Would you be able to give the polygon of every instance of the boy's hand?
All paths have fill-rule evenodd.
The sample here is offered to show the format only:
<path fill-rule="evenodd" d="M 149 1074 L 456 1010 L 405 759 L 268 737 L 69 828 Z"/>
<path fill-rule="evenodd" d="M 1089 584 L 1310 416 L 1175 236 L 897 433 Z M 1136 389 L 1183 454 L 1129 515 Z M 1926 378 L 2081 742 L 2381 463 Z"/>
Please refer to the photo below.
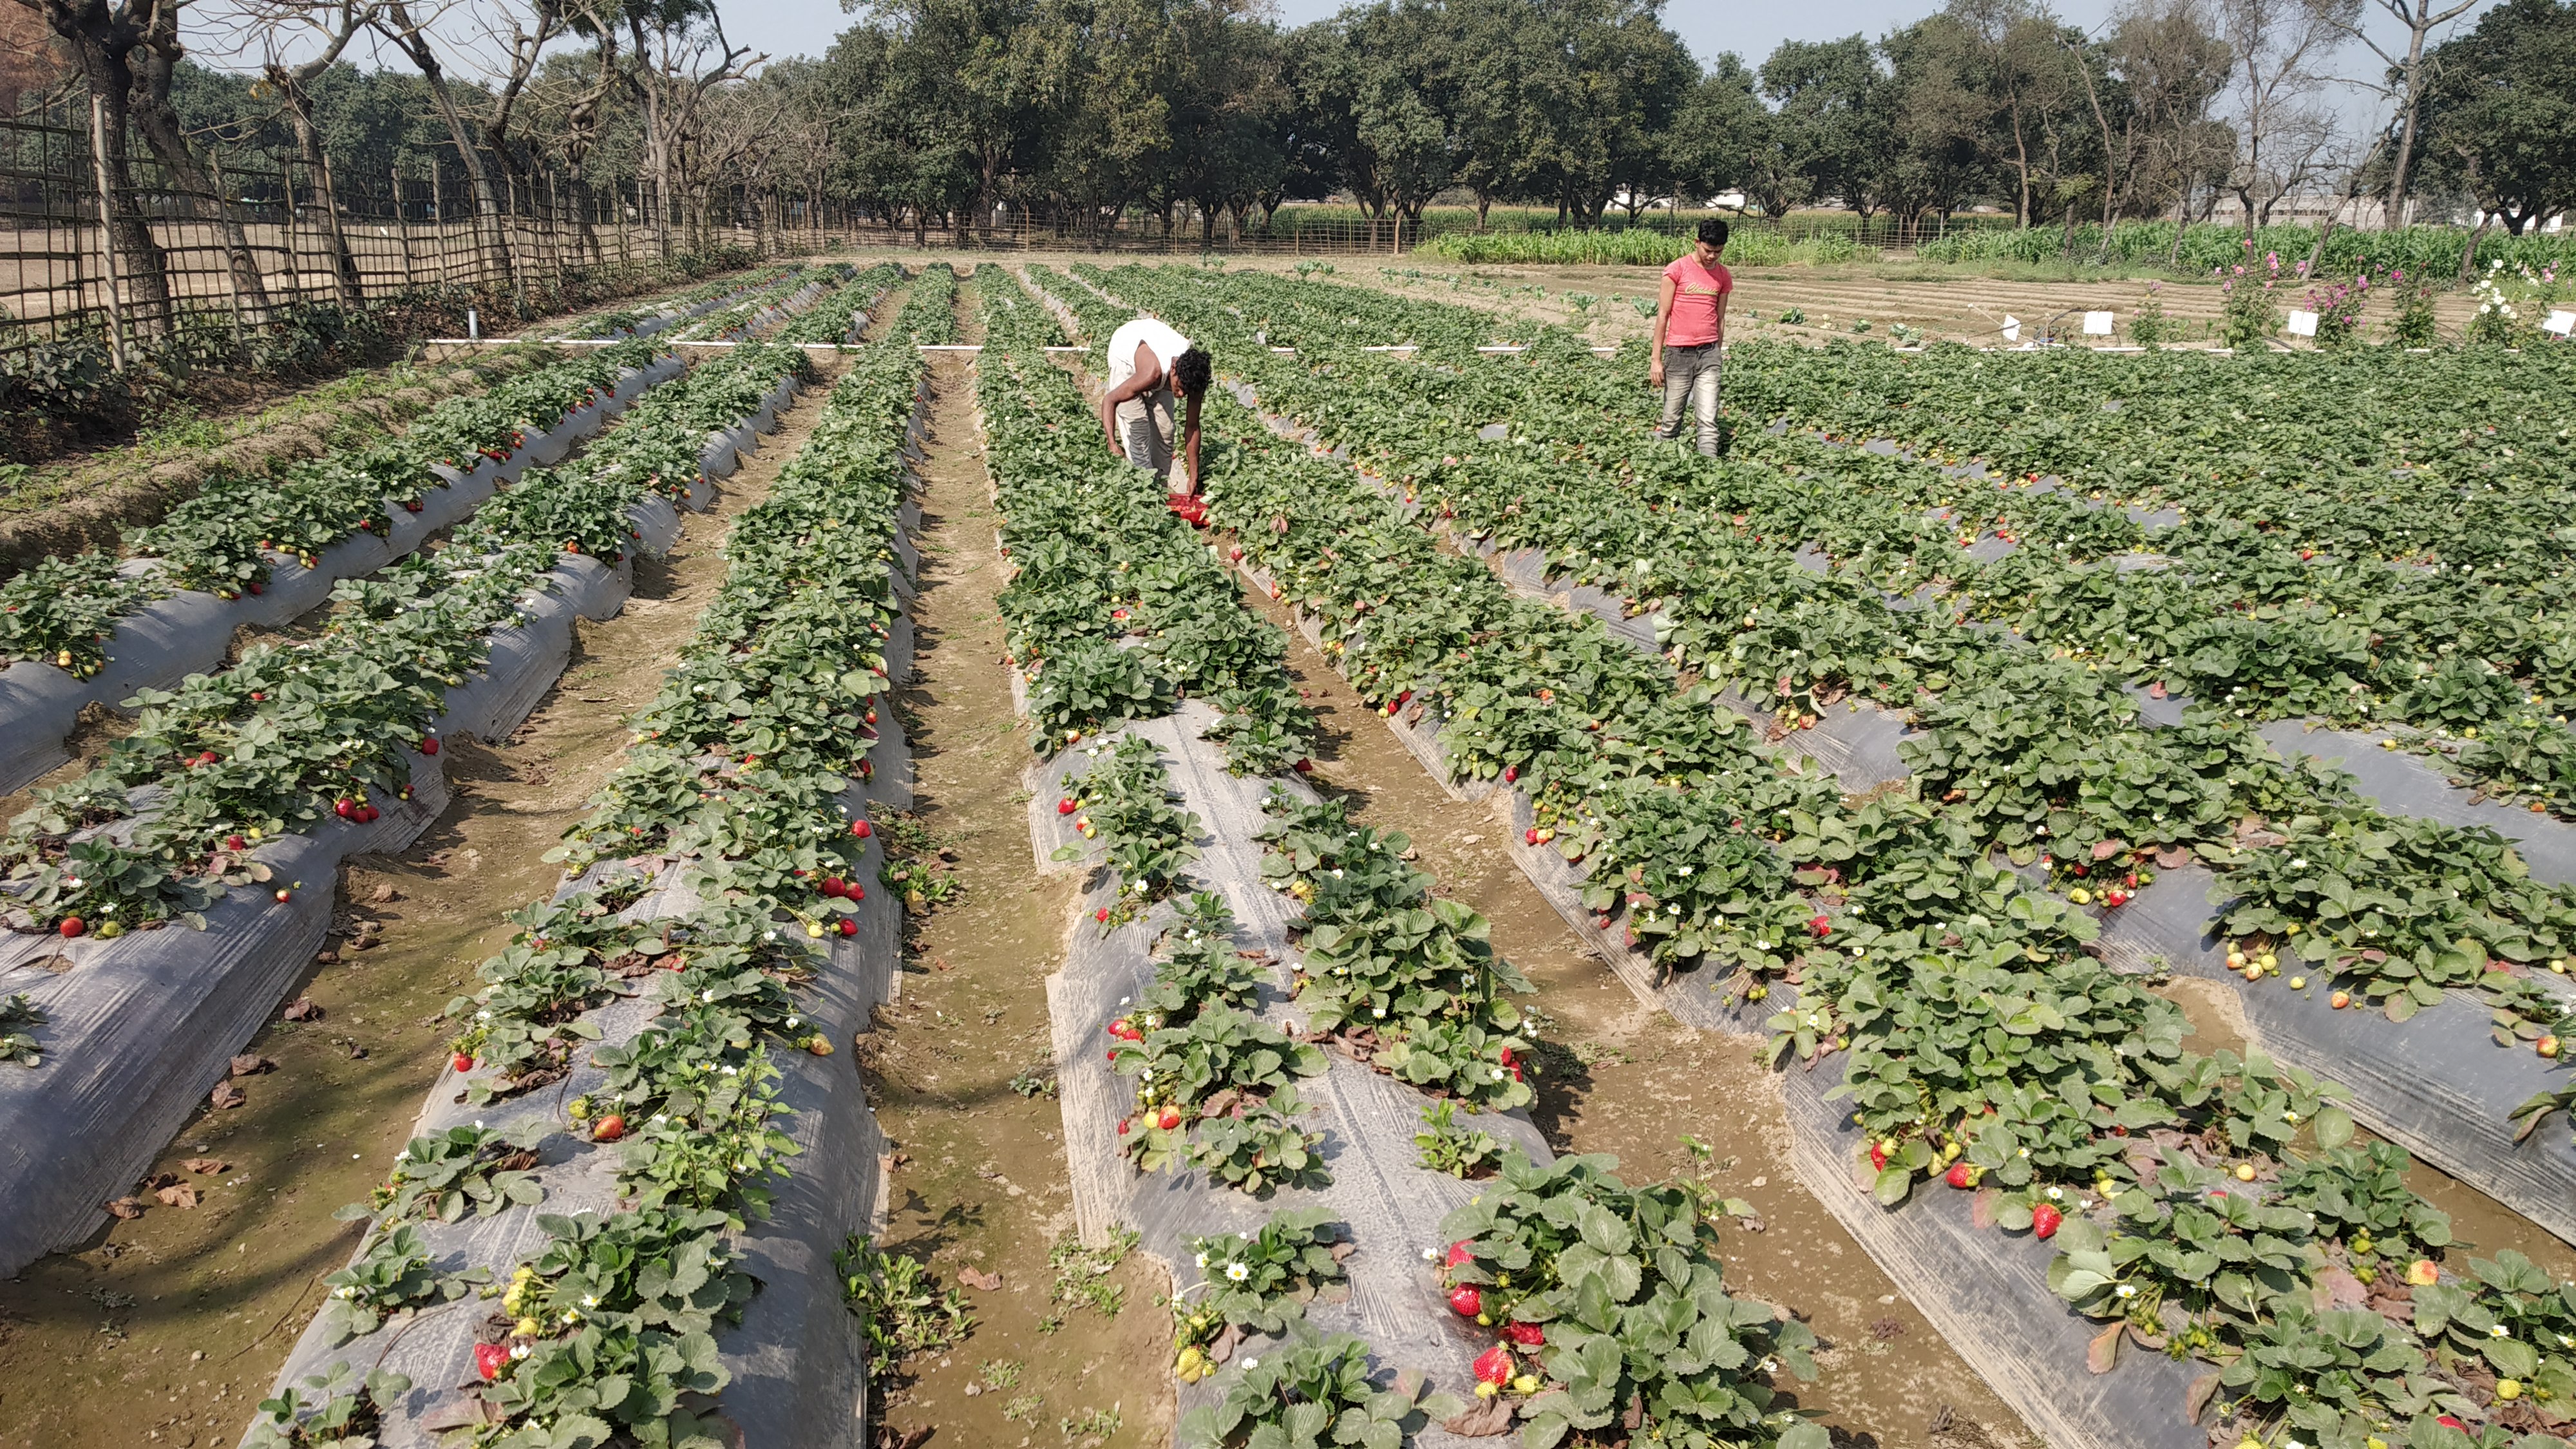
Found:
<path fill-rule="evenodd" d="M 1665 379 L 1665 367 L 1662 357 L 1658 354 L 1650 360 L 1648 378 L 1650 387 L 1659 388 L 1663 386 Z"/>

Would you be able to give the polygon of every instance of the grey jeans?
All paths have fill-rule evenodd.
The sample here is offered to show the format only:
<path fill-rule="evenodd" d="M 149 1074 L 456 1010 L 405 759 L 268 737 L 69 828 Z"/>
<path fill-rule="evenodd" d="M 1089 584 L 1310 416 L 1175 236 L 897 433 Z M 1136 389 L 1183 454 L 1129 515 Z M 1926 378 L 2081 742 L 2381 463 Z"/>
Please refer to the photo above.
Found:
<path fill-rule="evenodd" d="M 1662 419 L 1656 431 L 1658 437 L 1676 440 L 1679 436 L 1686 402 L 1695 420 L 1697 451 L 1712 458 L 1719 455 L 1720 380 L 1722 361 L 1720 347 L 1715 343 L 1693 347 L 1667 346 L 1664 350 L 1664 395 Z"/>

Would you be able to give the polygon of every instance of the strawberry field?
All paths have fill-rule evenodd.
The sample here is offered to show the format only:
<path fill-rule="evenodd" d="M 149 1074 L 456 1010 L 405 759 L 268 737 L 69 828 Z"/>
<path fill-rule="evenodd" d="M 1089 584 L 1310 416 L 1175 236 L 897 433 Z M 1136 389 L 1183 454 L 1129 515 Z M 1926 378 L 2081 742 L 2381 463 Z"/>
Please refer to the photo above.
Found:
<path fill-rule="evenodd" d="M 1213 351 L 1234 399 L 1211 405 L 1210 519 L 1222 552 L 1279 602 L 1447 786 L 1512 812 L 1525 874 L 1640 996 L 1701 1029 L 1767 1037 L 1810 1187 L 2048 1443 L 2462 1444 L 2566 1437 L 2576 1296 L 2533 1259 L 2561 1262 L 2576 1174 L 2557 1059 L 2576 918 L 2568 777 L 2566 423 L 2544 402 L 2571 381 L 2564 353 L 2065 356 L 1743 346 L 1731 354 L 1732 450 L 1716 463 L 1652 441 L 1641 356 L 1599 359 L 1570 339 L 1350 287 L 1199 269 L 1031 269 L 1030 282 L 1090 339 L 1149 308 Z M 2469 1242 L 2425 1196 L 2419 1159 L 2497 1199 L 2508 1236 Z M 1506 1388 L 1540 1442 L 1581 1386 L 1571 1353 Z M 1153 688 L 1093 688 L 1088 657 L 1054 652 L 1047 692 L 1140 712 Z M 2194 1041 L 2178 982 L 2224 983 L 2241 1041 Z M 1296 1002 L 1330 1032 L 1330 995 L 1307 983 Z"/>
<path fill-rule="evenodd" d="M 289 1245 L 244 1443 L 522 1448 L 1003 1441 L 1053 1425 L 1066 1443 L 1781 1446 L 2029 1441 L 2094 1449 L 2493 1449 L 2576 1438 L 2576 1094 L 2560 1063 L 2576 944 L 2576 640 L 2566 621 L 2570 364 L 2561 350 L 2112 355 L 1741 343 L 1729 354 L 1730 448 L 1714 461 L 1654 439 L 1643 357 L 1547 325 L 1312 278 L 1189 267 L 781 265 L 550 329 L 556 351 L 363 447 L 210 483 L 117 549 L 48 560 L 0 584 L 0 770 L 16 796 L 0 977 L 0 1258 L 51 1285 L 75 1259 L 158 1301 L 201 1297 L 174 1211 Z M 337 1152 L 357 1192 L 246 1203 L 218 1145 L 317 971 L 380 942 L 353 924 L 359 875 L 473 842 L 514 737 L 608 695 L 590 650 L 617 629 L 623 699 L 573 801 L 471 923 L 472 950 L 335 990 L 438 990 L 374 1150 Z M 1099 339 L 1149 310 L 1212 351 L 1203 513 L 1101 447 Z M 1603 1153 L 1579 1106 L 1674 1113 L 1610 1079 L 1577 987 L 1758 1066 L 1678 1099 L 1686 1157 Z M 1984 1381 L 1983 1423 L 1860 1381 L 1930 1365 Z M 1508 829 L 1498 885 L 1404 799 Z M 119 1329 L 64 1362 L 133 1359 Z M 237 1405 L 187 1429 L 244 1435 Z M 1882 1356 L 1909 1321 L 1940 1341 Z"/>

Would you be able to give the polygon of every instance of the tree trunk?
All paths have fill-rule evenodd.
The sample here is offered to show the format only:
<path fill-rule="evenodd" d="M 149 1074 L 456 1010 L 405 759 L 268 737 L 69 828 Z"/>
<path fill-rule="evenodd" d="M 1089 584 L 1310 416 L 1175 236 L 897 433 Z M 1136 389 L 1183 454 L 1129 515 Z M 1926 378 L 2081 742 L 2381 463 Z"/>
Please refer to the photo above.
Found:
<path fill-rule="evenodd" d="M 2456 279 L 2459 283 L 2467 283 L 2474 277 L 2477 250 L 2492 221 L 2492 214 L 2481 208 L 2480 222 L 2471 233 L 2463 251 L 2463 255 Z"/>
<path fill-rule="evenodd" d="M 137 203 L 128 157 L 129 98 L 132 81 L 125 53 L 111 37 L 78 32 L 66 35 L 91 93 L 102 101 L 100 147 L 103 151 L 113 220 L 108 241 L 116 252 L 128 327 L 138 333 L 163 331 L 174 323 L 166 257 Z"/>
<path fill-rule="evenodd" d="M 226 255 L 233 286 L 241 301 L 246 323 L 264 326 L 271 307 L 264 276 L 251 250 L 246 231 L 227 199 L 199 163 L 175 114 L 165 102 L 148 99 L 133 112 L 132 121 L 179 187 L 209 204 Z"/>
<path fill-rule="evenodd" d="M 311 115 L 311 98 L 302 85 L 282 73 L 282 68 L 272 67 L 268 75 L 285 97 L 299 147 L 320 195 L 333 257 L 336 288 L 340 303 L 352 307 L 364 305 L 363 281 L 346 232 L 332 171 Z"/>
<path fill-rule="evenodd" d="M 440 65 L 426 38 L 414 30 L 401 0 L 394 0 L 387 17 L 401 32 L 397 44 L 422 75 L 433 104 L 458 153 L 473 196 L 477 250 L 482 253 L 480 282 L 507 281 L 513 276 L 512 259 L 503 227 L 489 224 L 498 217 L 498 199 L 482 155 L 473 140 Z"/>

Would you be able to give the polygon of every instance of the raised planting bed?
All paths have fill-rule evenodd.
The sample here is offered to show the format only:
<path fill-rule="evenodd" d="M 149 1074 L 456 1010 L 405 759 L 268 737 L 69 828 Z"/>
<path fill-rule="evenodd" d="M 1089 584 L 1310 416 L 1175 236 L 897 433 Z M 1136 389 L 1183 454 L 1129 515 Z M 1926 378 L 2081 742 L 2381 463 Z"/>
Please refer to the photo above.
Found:
<path fill-rule="evenodd" d="M 409 1381 L 366 1396 L 382 1444 L 427 1446 L 458 1425 L 492 1438 L 585 1434 L 593 1441 L 860 1445 L 865 1429 L 865 1333 L 843 1300 L 834 1252 L 873 1225 L 883 1147 L 845 1047 L 896 985 L 901 906 L 875 883 L 884 861 L 869 809 L 909 804 L 904 742 L 883 708 L 890 681 L 909 669 L 896 638 L 894 539 L 911 478 L 901 453 L 925 375 L 917 357 L 891 351 L 859 361 L 835 388 L 807 445 L 727 539 L 728 580 L 656 703 L 637 718 L 635 748 L 562 852 L 571 873 L 553 903 L 523 912 L 518 942 L 483 968 L 484 990 L 455 1009 L 457 1054 L 389 1181 L 346 1282 L 362 1290 L 309 1325 L 278 1383 L 379 1363 Z M 453 1214 L 405 1239 L 399 1217 L 426 1162 L 478 1152 L 487 1166 Z M 418 1265 L 400 1290 L 368 1265 L 390 1255 Z"/>
<path fill-rule="evenodd" d="M 624 552 L 670 504 L 621 479 L 657 456 L 689 456 L 702 430 L 698 406 L 725 397 L 768 408 L 794 386 L 802 355 L 743 353 L 691 376 L 666 404 L 645 405 L 575 468 L 528 477 L 439 553 L 402 562 L 383 581 L 344 584 L 333 628 L 309 642 L 254 650 L 233 668 L 150 698 L 136 729 L 85 779 L 46 793 L 5 844 L 16 868 L 0 951 L 0 979 L 43 1011 L 44 1067 L 0 1078 L 0 1159 L 13 1170 L 0 1196 L 0 1262 L 11 1270 L 85 1236 L 227 1071 L 229 1061 L 311 962 L 327 928 L 338 862 L 352 852 L 402 850 L 439 815 L 446 798 L 437 745 L 450 732 L 498 738 L 523 720 L 570 659 L 576 617 L 611 618 L 625 602 L 632 563 Z"/>

